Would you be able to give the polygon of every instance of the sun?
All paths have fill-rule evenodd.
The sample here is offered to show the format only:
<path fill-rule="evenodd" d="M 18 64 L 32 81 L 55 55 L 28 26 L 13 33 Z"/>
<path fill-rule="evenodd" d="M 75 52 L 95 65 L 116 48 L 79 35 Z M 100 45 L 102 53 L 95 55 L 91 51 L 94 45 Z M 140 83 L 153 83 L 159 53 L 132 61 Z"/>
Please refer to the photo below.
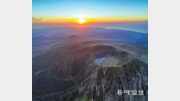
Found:
<path fill-rule="evenodd" d="M 87 21 L 83 18 L 78 18 L 77 21 L 79 24 L 83 24 Z"/>

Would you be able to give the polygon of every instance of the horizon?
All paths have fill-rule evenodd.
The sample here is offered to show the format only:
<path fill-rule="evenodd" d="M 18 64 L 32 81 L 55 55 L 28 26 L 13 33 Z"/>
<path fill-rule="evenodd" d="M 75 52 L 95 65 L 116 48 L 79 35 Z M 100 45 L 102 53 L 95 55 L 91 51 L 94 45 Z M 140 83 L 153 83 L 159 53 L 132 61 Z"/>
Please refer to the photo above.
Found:
<path fill-rule="evenodd" d="M 93 0 L 89 1 L 85 0 L 60 0 L 62 1 L 56 0 L 50 0 L 52 1 L 46 0 L 33 0 L 32 5 L 32 23 L 61 23 L 72 24 L 76 23 L 81 24 L 98 23 L 116 23 L 143 22 L 147 22 L 148 20 L 148 4 L 147 0 L 133 0 L 135 1 L 127 0 L 108 0 L 104 1 L 100 0 Z M 83 23 L 82 22 L 78 22 L 80 18 L 82 21 L 83 19 Z"/>

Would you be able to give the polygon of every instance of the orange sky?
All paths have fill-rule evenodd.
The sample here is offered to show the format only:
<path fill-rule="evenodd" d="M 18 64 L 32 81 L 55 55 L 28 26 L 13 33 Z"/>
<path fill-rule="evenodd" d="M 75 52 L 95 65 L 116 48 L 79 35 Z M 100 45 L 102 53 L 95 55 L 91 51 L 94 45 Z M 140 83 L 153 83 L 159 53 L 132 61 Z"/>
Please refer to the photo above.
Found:
<path fill-rule="evenodd" d="M 108 17 L 104 18 L 82 18 L 86 21 L 82 24 L 95 23 L 101 23 L 116 22 L 136 22 L 147 21 L 147 18 L 129 18 L 125 17 L 127 18 L 119 17 L 120 18 L 116 17 Z M 78 20 L 79 19 L 81 18 L 46 18 L 42 17 L 38 18 L 33 17 L 33 18 L 32 22 L 35 23 L 64 23 L 68 24 L 79 23 Z"/>

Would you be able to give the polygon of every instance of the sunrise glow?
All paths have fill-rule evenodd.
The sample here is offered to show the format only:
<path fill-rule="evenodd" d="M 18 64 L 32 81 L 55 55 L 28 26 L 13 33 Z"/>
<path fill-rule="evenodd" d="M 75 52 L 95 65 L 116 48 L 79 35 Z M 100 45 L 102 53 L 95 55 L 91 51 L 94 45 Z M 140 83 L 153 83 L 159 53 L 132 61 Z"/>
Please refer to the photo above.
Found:
<path fill-rule="evenodd" d="M 87 21 L 83 18 L 80 18 L 76 21 L 80 24 L 83 24 Z"/>
<path fill-rule="evenodd" d="M 110 23 L 139 22 L 147 22 L 148 18 L 148 14 L 147 12 L 148 8 L 147 3 L 148 5 L 147 0 L 142 0 L 144 1 L 139 0 L 135 0 L 136 3 L 131 3 L 131 1 L 127 0 L 128 1 L 110 0 L 105 1 L 107 2 L 102 2 L 98 0 L 82 1 L 84 2 L 77 3 L 76 1 L 72 0 L 66 1 L 68 0 L 52 0 L 44 2 L 44 0 L 36 0 L 33 2 L 32 11 L 32 22 L 35 23 L 51 23 L 75 25 L 81 25 L 85 26 L 98 23 Z M 70 5 L 69 1 L 71 1 Z"/>

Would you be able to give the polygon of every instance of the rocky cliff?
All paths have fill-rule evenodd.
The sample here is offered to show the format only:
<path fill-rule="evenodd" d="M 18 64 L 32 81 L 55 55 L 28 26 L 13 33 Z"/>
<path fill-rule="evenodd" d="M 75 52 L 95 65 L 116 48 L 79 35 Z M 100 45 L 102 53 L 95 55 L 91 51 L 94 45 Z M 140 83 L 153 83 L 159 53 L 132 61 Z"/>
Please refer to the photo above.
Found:
<path fill-rule="evenodd" d="M 33 77 L 34 82 L 33 86 L 35 90 L 33 100 L 36 101 L 42 100 L 49 101 L 147 101 L 148 95 L 148 75 L 147 64 L 137 59 L 127 52 L 109 45 L 105 44 L 101 44 L 89 42 L 85 42 L 79 43 L 68 44 L 55 50 L 45 53 L 49 54 L 42 57 L 49 60 L 46 64 L 55 64 L 53 65 L 49 65 L 44 69 L 39 69 L 34 72 Z M 124 91 L 133 91 L 135 90 L 144 92 L 140 95 L 134 95 L 125 93 Z M 95 59 L 104 57 L 106 59 L 101 63 L 96 63 Z M 121 90 L 123 93 L 120 95 L 118 94 L 118 90 Z M 36 61 L 40 58 L 39 56 Z"/>

